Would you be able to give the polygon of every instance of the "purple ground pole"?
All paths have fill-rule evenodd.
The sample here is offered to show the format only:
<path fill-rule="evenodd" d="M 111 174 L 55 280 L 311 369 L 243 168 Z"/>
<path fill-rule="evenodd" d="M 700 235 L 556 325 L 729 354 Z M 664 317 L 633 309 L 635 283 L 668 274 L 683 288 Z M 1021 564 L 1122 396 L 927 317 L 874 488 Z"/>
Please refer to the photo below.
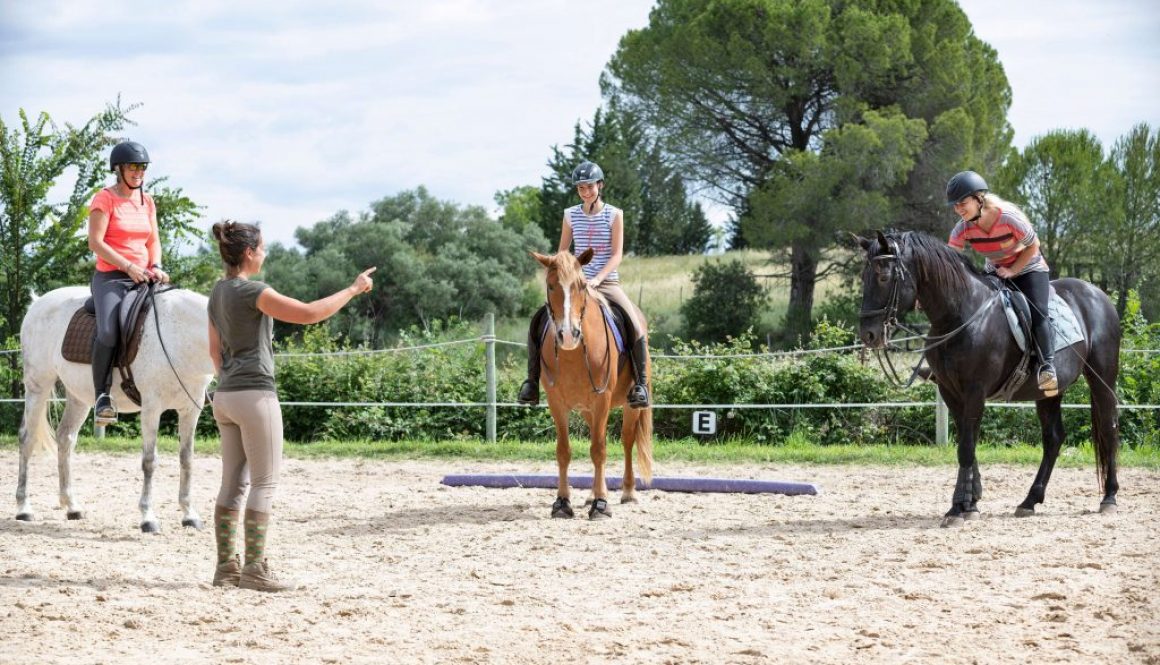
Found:
<path fill-rule="evenodd" d="M 780 481 L 690 477 L 654 477 L 651 486 L 645 487 L 639 478 L 636 482 L 637 490 L 650 489 L 677 492 L 760 493 L 773 493 L 789 495 L 816 495 L 820 492 L 815 484 Z M 492 488 L 532 488 L 553 489 L 557 487 L 557 476 L 546 474 L 464 474 L 445 476 L 440 483 L 450 486 L 472 486 Z M 569 475 L 569 484 L 576 489 L 588 489 L 592 487 L 593 477 Z M 621 485 L 621 477 L 607 477 L 606 482 L 609 490 L 619 490 Z"/>

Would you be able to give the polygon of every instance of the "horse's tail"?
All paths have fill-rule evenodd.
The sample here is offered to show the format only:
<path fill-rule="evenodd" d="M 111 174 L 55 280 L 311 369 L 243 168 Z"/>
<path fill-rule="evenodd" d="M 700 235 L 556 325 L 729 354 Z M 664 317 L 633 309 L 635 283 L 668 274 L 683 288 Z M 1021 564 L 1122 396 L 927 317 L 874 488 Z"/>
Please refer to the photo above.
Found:
<path fill-rule="evenodd" d="M 47 453 L 55 449 L 54 442 L 48 418 L 49 401 L 45 400 L 40 400 L 30 408 L 26 405 L 19 432 L 19 440 L 23 446 L 27 443 L 28 457 L 34 457 L 42 453 Z"/>
<path fill-rule="evenodd" d="M 642 409 L 636 423 L 636 457 L 639 474 L 645 485 L 651 485 L 652 478 L 653 454 L 652 444 L 653 430 L 653 410 L 651 406 Z"/>

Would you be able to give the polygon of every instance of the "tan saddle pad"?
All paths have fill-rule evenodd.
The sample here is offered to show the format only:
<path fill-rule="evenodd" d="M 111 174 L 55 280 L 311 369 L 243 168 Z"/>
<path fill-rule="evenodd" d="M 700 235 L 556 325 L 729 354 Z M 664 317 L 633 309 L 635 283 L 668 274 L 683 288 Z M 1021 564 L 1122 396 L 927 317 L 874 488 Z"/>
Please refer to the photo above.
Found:
<path fill-rule="evenodd" d="M 95 316 L 82 306 L 72 316 L 62 343 L 61 351 L 65 360 L 86 364 L 92 364 L 92 346 L 96 331 Z M 131 333 L 126 340 L 123 335 L 119 342 L 117 366 L 129 366 L 137 355 L 148 310 L 147 306 L 141 308 L 141 313 L 133 324 Z"/>

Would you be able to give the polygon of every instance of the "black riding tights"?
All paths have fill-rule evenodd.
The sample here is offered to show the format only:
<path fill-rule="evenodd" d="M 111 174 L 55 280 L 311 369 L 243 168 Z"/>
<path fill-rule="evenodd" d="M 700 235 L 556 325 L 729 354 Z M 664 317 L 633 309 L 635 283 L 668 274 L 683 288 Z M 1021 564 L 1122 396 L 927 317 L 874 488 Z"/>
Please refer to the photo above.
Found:
<path fill-rule="evenodd" d="M 1040 350 L 1041 360 L 1046 363 L 1053 363 L 1053 332 L 1050 320 L 1048 316 L 1048 304 L 1050 292 L 1050 283 L 1049 274 L 1044 271 L 1033 271 L 1021 274 L 1009 280 L 1013 286 L 1027 297 L 1030 306 L 1032 327 L 1036 343 Z"/>

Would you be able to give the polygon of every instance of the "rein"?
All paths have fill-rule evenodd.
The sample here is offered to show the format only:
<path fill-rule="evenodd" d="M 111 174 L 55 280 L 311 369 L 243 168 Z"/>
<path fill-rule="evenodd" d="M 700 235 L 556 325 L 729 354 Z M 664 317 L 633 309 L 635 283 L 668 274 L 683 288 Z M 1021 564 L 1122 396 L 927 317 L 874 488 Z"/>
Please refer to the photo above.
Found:
<path fill-rule="evenodd" d="M 895 387 L 909 387 L 919 374 L 926 353 L 946 343 L 977 321 L 1000 299 L 1001 295 L 998 291 L 985 302 L 962 324 L 950 332 L 935 336 L 926 336 L 903 324 L 898 318 L 899 285 L 909 274 L 899 257 L 897 246 L 892 241 L 891 246 L 893 253 L 878 255 L 869 260 L 876 261 L 891 261 L 892 289 L 885 306 L 877 309 L 859 311 L 859 318 L 865 318 L 885 314 L 884 327 L 884 338 L 889 340 L 892 328 L 901 329 L 917 337 L 922 336 L 924 344 L 919 351 L 920 358 L 913 368 L 909 379 L 903 382 L 892 361 L 885 345 L 880 349 L 873 350 L 884 373 Z"/>
<path fill-rule="evenodd" d="M 184 383 L 171 358 L 166 347 L 163 339 L 156 300 L 157 285 L 155 282 L 151 282 L 147 290 L 147 296 L 150 301 L 154 315 L 155 326 L 160 344 L 167 361 L 176 379 L 193 406 L 200 410 L 204 406 L 198 403 L 194 398 Z M 171 285 L 166 288 L 162 288 L 161 293 L 177 288 Z"/>

